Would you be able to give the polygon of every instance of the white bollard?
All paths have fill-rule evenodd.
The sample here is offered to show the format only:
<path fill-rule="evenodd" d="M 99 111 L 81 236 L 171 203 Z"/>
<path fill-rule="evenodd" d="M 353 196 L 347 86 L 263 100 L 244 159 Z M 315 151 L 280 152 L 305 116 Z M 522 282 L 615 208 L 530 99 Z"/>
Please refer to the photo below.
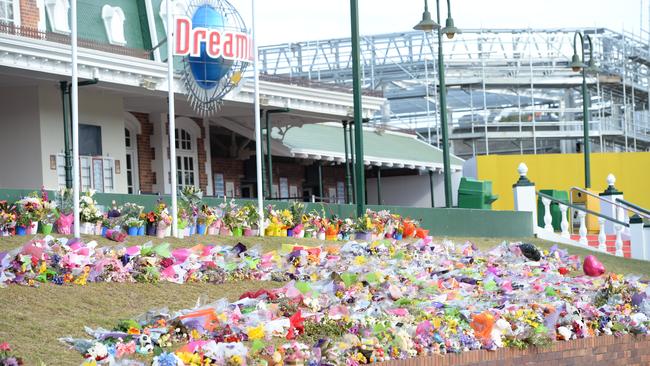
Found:
<path fill-rule="evenodd" d="M 561 211 L 562 218 L 561 223 L 561 228 L 562 232 L 561 233 L 562 237 L 569 238 L 570 238 L 569 225 L 568 219 L 567 216 L 568 206 L 561 204 L 560 203 L 559 207 Z"/>
<path fill-rule="evenodd" d="M 635 214 L 630 220 L 630 229 L 631 251 L 631 257 L 634 259 L 647 260 L 648 258 L 647 245 L 648 238 L 645 237 L 644 228 L 644 223 L 642 218 Z"/>
<path fill-rule="evenodd" d="M 607 176 L 607 180 L 608 188 L 604 192 L 600 193 L 601 197 L 609 201 L 616 203 L 618 198 L 623 199 L 623 192 L 618 191 L 615 186 L 616 178 L 612 173 Z M 603 215 L 614 218 L 618 218 L 619 213 L 617 207 L 608 202 L 602 201 L 600 203 L 600 211 Z M 605 231 L 607 235 L 615 235 L 615 227 L 613 222 L 606 221 L 605 226 Z"/>
<path fill-rule="evenodd" d="M 624 257 L 623 248 L 623 242 L 622 237 L 623 225 L 619 224 L 615 224 L 616 236 L 616 244 L 615 242 L 616 250 L 615 255 L 620 257 Z"/>
<path fill-rule="evenodd" d="M 605 219 L 603 218 L 599 218 L 599 232 L 598 239 L 599 245 L 598 250 L 602 252 L 607 252 L 606 239 L 607 239 L 605 229 Z"/>
<path fill-rule="evenodd" d="M 579 243 L 584 246 L 588 246 L 588 242 L 587 235 L 588 231 L 586 225 L 586 212 L 580 211 L 579 210 L 578 215 L 580 223 L 579 235 L 580 235 Z"/>
<path fill-rule="evenodd" d="M 536 232 L 537 224 L 537 207 L 535 185 L 527 177 L 528 167 L 522 162 L 517 169 L 520 176 L 519 180 L 513 185 L 514 203 L 514 210 L 521 212 L 532 212 L 532 224 L 533 232 Z"/>

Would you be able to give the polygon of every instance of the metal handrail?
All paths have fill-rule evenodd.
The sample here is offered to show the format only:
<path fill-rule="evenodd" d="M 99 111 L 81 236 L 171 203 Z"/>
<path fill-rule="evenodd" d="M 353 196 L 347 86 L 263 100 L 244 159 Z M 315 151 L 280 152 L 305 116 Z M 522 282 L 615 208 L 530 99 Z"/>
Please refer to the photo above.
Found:
<path fill-rule="evenodd" d="M 606 215 L 578 206 L 571 203 L 566 203 L 559 200 L 553 197 L 540 192 L 536 192 L 538 196 L 549 199 L 551 201 L 571 208 L 575 210 L 584 212 L 604 219 L 623 226 L 629 228 L 629 224 L 626 223 L 617 219 L 612 218 Z"/>
<path fill-rule="evenodd" d="M 595 198 L 613 205 L 617 207 L 634 213 L 644 217 L 650 219 L 650 211 L 647 210 L 619 198 L 616 199 L 617 202 L 612 201 L 603 197 L 578 187 L 572 187 L 569 191 L 577 191 L 588 195 Z"/>
<path fill-rule="evenodd" d="M 628 210 L 633 212 L 645 218 L 650 219 L 650 211 L 632 203 L 620 198 L 616 198 L 617 202 L 619 202 L 623 205 L 627 207 Z"/>

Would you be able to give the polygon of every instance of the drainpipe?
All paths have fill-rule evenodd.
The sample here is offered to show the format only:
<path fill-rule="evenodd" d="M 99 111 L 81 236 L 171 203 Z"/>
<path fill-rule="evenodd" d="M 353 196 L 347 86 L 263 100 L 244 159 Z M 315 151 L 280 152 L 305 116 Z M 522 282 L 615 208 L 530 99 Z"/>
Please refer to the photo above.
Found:
<path fill-rule="evenodd" d="M 351 176 L 351 182 L 353 186 L 355 186 L 356 178 L 356 170 L 355 168 L 356 164 L 354 154 L 355 149 L 354 146 L 354 142 L 353 133 L 354 123 L 350 123 L 348 133 L 349 131 L 350 151 L 350 158 L 352 171 Z M 356 190 L 353 189 L 351 193 L 351 202 L 353 205 L 356 201 Z"/>
<path fill-rule="evenodd" d="M 429 175 L 430 184 L 431 196 L 431 207 L 434 208 L 435 208 L 435 198 L 434 193 L 435 189 L 434 182 L 434 173 L 433 169 L 428 171 Z"/>
<path fill-rule="evenodd" d="M 353 188 L 352 187 L 351 177 L 350 170 L 350 164 L 348 152 L 349 152 L 348 147 L 348 135 L 347 131 L 348 121 L 342 121 L 343 125 L 343 130 L 345 150 L 345 178 L 346 184 L 345 195 L 345 199 L 347 204 L 352 204 L 352 196 L 351 196 Z"/>
<path fill-rule="evenodd" d="M 66 96 L 68 96 L 68 81 L 60 81 L 60 87 L 62 99 L 62 103 L 64 135 L 65 175 L 66 188 L 72 188 L 72 158 L 70 153 L 69 128 L 67 113 L 66 100 Z"/>
<path fill-rule="evenodd" d="M 377 174 L 377 191 L 378 205 L 382 205 L 382 201 L 381 182 L 381 167 L 378 166 L 376 170 Z"/>
<path fill-rule="evenodd" d="M 281 108 L 283 109 L 270 110 L 266 112 L 266 135 L 267 155 L 268 177 L 268 190 L 270 199 L 274 198 L 273 185 L 272 187 L 273 177 L 272 159 L 271 146 L 271 137 L 270 114 L 287 113 L 291 110 L 288 108 Z"/>
<path fill-rule="evenodd" d="M 322 162 L 320 161 L 318 161 L 318 173 L 319 187 L 319 191 L 320 201 L 323 202 L 323 196 L 324 198 L 323 191 L 323 186 L 322 167 Z"/>

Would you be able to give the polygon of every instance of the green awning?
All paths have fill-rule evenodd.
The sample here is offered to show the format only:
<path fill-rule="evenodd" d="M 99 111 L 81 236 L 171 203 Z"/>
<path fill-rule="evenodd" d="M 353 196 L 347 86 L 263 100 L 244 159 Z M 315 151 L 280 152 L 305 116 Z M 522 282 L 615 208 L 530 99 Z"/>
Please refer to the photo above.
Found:
<path fill-rule="evenodd" d="M 401 132 L 383 131 L 372 128 L 364 128 L 364 158 L 366 165 L 425 170 L 442 170 L 443 164 L 442 150 L 420 140 L 414 135 Z M 294 157 L 319 160 L 343 162 L 345 157 L 343 127 L 332 124 L 310 124 L 291 128 L 281 137 L 278 129 L 274 130 L 273 138 L 281 139 L 284 145 L 288 147 Z M 452 155 L 451 160 L 451 168 L 455 171 L 461 170 L 464 160 Z"/>

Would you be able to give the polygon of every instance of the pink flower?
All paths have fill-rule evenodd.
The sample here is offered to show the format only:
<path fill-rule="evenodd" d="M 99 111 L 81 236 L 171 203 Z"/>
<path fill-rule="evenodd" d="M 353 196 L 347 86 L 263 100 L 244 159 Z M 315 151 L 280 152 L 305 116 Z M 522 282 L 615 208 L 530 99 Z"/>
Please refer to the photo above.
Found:
<path fill-rule="evenodd" d="M 8 342 L 2 342 L 4 343 L 0 343 L 0 351 L 5 352 L 10 352 L 11 350 L 11 348 Z"/>
<path fill-rule="evenodd" d="M 118 343 L 116 346 L 116 358 L 120 358 L 126 355 L 134 354 L 136 350 L 136 345 L 134 341 L 132 341 L 128 343 Z"/>

